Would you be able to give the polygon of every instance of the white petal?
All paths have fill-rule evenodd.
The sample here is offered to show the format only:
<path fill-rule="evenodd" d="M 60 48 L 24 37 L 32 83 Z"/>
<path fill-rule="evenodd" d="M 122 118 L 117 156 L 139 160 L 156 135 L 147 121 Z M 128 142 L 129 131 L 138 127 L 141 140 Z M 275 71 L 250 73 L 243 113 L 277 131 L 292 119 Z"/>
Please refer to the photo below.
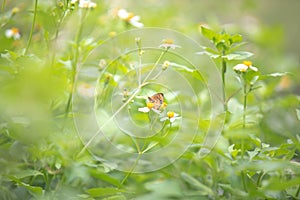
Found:
<path fill-rule="evenodd" d="M 140 21 L 140 16 L 134 16 L 129 20 L 132 21 L 136 21 L 136 22 Z"/>
<path fill-rule="evenodd" d="M 146 113 L 150 111 L 151 110 L 147 107 L 142 107 L 144 108 L 138 108 L 139 113 L 140 112 L 142 112 Z"/>
<path fill-rule="evenodd" d="M 174 117 L 170 118 L 170 122 L 173 123 L 176 119 L 177 118 Z"/>
<path fill-rule="evenodd" d="M 177 118 L 179 115 L 180 114 L 174 113 L 174 117 Z"/>
<path fill-rule="evenodd" d="M 20 39 L 21 35 L 19 33 L 15 33 L 17 34 L 13 34 L 15 35 L 13 36 L 15 40 Z"/>
<path fill-rule="evenodd" d="M 129 22 L 132 26 L 139 28 L 141 28 L 145 25 L 143 23 L 139 22 L 140 18 L 139 16 L 135 16 L 131 18 Z"/>
<path fill-rule="evenodd" d="M 118 12 L 118 17 L 122 19 L 127 19 L 129 15 L 129 13 L 124 9 L 120 9 Z"/>
<path fill-rule="evenodd" d="M 5 34 L 7 38 L 11 38 L 13 35 L 13 31 L 10 29 L 9 29 L 5 31 Z"/>
<path fill-rule="evenodd" d="M 247 65 L 243 64 L 238 64 L 236 65 L 232 68 L 236 71 L 244 72 L 247 71 L 248 67 Z"/>
<path fill-rule="evenodd" d="M 255 66 L 250 66 L 250 69 L 256 72 L 258 71 L 258 68 L 254 67 Z"/>
<path fill-rule="evenodd" d="M 165 121 L 169 119 L 168 117 L 164 117 L 159 120 L 161 121 Z"/>

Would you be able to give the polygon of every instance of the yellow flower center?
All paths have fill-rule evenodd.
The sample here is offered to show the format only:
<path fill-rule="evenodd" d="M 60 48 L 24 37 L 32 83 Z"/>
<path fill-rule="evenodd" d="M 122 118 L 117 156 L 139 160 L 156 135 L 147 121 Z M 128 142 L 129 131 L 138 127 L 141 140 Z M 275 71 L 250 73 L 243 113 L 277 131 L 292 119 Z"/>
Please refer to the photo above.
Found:
<path fill-rule="evenodd" d="M 163 44 L 170 44 L 168 45 L 174 44 L 174 41 L 171 39 L 165 39 L 161 42 L 163 42 Z"/>
<path fill-rule="evenodd" d="M 148 103 L 146 104 L 149 109 L 152 109 L 154 107 L 154 103 L 150 102 L 146 102 Z"/>
<path fill-rule="evenodd" d="M 109 36 L 112 37 L 116 36 L 118 34 L 114 31 L 110 31 L 112 32 L 109 32 Z"/>
<path fill-rule="evenodd" d="M 252 62 L 250 61 L 243 61 L 243 64 L 249 67 L 252 66 Z"/>
<path fill-rule="evenodd" d="M 167 112 L 168 119 L 169 118 L 173 118 L 175 115 L 175 113 L 171 111 Z"/>
<path fill-rule="evenodd" d="M 169 67 L 170 63 L 169 61 L 164 61 L 163 66 L 162 64 L 162 69 L 165 70 Z"/>
<path fill-rule="evenodd" d="M 132 13 L 128 13 L 127 17 L 123 20 L 127 21 L 131 21 L 129 20 L 134 17 L 134 14 Z"/>
<path fill-rule="evenodd" d="M 17 7 L 14 7 L 12 10 L 12 14 L 15 14 L 19 12 L 21 10 Z"/>
<path fill-rule="evenodd" d="M 13 34 L 14 35 L 18 33 L 19 33 L 19 29 L 17 28 L 12 28 L 11 30 Z"/>

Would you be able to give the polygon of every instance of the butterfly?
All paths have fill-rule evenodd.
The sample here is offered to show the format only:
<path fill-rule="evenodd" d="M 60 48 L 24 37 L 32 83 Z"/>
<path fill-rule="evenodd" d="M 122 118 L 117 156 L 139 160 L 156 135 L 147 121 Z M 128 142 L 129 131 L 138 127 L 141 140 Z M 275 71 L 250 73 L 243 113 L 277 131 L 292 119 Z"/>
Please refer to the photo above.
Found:
<path fill-rule="evenodd" d="M 148 97 L 149 102 L 153 103 L 154 105 L 153 109 L 158 110 L 159 110 L 164 103 L 164 97 L 163 93 L 157 93 L 150 97 Z"/>

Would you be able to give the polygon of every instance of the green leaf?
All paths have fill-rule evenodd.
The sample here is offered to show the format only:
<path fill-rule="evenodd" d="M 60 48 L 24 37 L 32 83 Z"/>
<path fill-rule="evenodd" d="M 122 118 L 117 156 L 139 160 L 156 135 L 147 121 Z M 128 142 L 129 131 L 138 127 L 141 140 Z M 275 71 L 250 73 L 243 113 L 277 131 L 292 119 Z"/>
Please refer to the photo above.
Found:
<path fill-rule="evenodd" d="M 252 56 L 253 54 L 254 53 L 243 51 L 239 51 L 241 52 L 236 52 L 228 54 L 224 56 L 222 56 L 222 58 L 226 58 L 228 60 L 243 60 Z"/>
<path fill-rule="evenodd" d="M 146 189 L 150 191 L 152 195 L 158 197 L 158 199 L 164 199 L 167 197 L 182 197 L 182 194 L 180 186 L 178 182 L 179 181 L 167 180 L 161 180 L 157 181 L 152 181 L 145 184 Z"/>
<path fill-rule="evenodd" d="M 242 41 L 243 39 L 241 35 L 239 34 L 234 34 L 236 35 L 232 35 L 229 40 L 230 40 L 232 44 L 234 43 L 238 43 Z"/>
<path fill-rule="evenodd" d="M 243 191 L 232 187 L 231 185 L 227 184 L 220 184 L 218 185 L 225 189 L 226 190 L 230 191 L 230 192 L 239 197 L 247 197 L 248 195 L 247 193 Z"/>
<path fill-rule="evenodd" d="M 280 77 L 288 74 L 286 73 L 288 72 L 279 73 L 281 72 L 277 72 L 275 73 L 267 74 L 267 76 L 276 77 Z"/>
<path fill-rule="evenodd" d="M 212 195 L 215 193 L 211 190 L 212 189 L 203 184 L 193 177 L 188 174 L 184 172 L 183 173 L 182 171 L 181 176 L 185 182 L 186 182 L 196 189 L 201 190 L 203 195 Z"/>
<path fill-rule="evenodd" d="M 112 195 L 114 196 L 110 196 L 103 199 L 104 200 L 127 200 L 126 196 L 122 195 Z"/>
<path fill-rule="evenodd" d="M 251 140 L 255 145 L 257 147 L 261 147 L 261 142 L 260 138 L 256 137 L 255 135 L 249 134 L 249 136 Z"/>
<path fill-rule="evenodd" d="M 261 80 L 272 77 L 281 77 L 286 75 L 290 73 L 286 72 L 274 72 L 276 73 L 265 74 L 260 77 Z"/>
<path fill-rule="evenodd" d="M 17 178 L 12 176 L 9 177 L 9 178 L 14 181 L 17 185 L 24 187 L 31 193 L 34 195 L 41 195 L 43 194 L 43 190 L 42 187 L 32 186 L 28 184 L 23 182 Z"/>
<path fill-rule="evenodd" d="M 253 77 L 250 82 L 250 85 L 254 85 L 259 78 L 259 76 L 257 75 Z"/>
<path fill-rule="evenodd" d="M 228 46 L 227 46 L 225 41 L 222 40 L 222 41 L 216 43 L 216 48 L 217 48 L 219 52 L 223 52 L 225 49 L 225 52 L 228 48 Z"/>
<path fill-rule="evenodd" d="M 43 173 L 40 172 L 36 170 L 24 169 L 26 170 L 21 170 L 17 173 L 13 175 L 15 178 L 20 179 L 28 177 L 33 176 L 33 177 L 41 175 L 39 176 L 43 176 Z"/>
<path fill-rule="evenodd" d="M 295 186 L 300 185 L 300 178 L 298 178 L 294 177 L 293 179 L 289 180 L 283 180 L 279 178 L 272 178 L 269 180 L 263 181 L 262 184 L 262 189 L 265 190 L 276 190 L 278 191 L 287 189 L 287 188 Z"/>
<path fill-rule="evenodd" d="M 205 26 L 201 26 L 201 31 L 202 35 L 210 40 L 212 40 L 216 37 L 217 33 L 216 34 L 213 30 L 203 27 Z"/>
<path fill-rule="evenodd" d="M 91 175 L 96 178 L 111 184 L 115 186 L 120 187 L 121 185 L 118 179 L 116 179 L 103 172 L 98 171 L 97 169 L 93 169 L 91 170 L 90 171 Z"/>
<path fill-rule="evenodd" d="M 198 70 L 189 68 L 189 67 L 175 63 L 170 63 L 171 68 L 177 70 L 175 71 L 185 72 L 193 75 L 194 78 L 196 78 L 201 81 L 204 82 L 204 78 L 201 75 Z"/>
<path fill-rule="evenodd" d="M 244 74 L 244 78 L 246 79 L 247 83 L 253 86 L 259 79 L 260 75 L 260 72 L 258 71 L 254 71 L 249 69 L 248 68 L 247 73 Z"/>
<path fill-rule="evenodd" d="M 202 46 L 203 49 L 207 52 L 214 54 L 219 54 L 219 52 L 209 47 Z"/>
<path fill-rule="evenodd" d="M 215 54 L 210 52 L 204 51 L 200 52 L 198 52 L 195 54 L 202 55 L 207 55 L 213 59 L 218 59 L 216 58 L 222 57 L 218 54 Z"/>
<path fill-rule="evenodd" d="M 300 110 L 298 109 L 296 109 L 296 112 L 298 120 L 300 120 Z"/>
<path fill-rule="evenodd" d="M 253 151 L 247 151 L 248 156 L 249 154 L 249 159 L 250 161 L 254 159 L 253 158 L 259 153 L 259 151 L 257 148 Z"/>
<path fill-rule="evenodd" d="M 235 144 L 233 144 L 229 146 L 228 149 L 229 152 L 233 159 L 234 157 L 234 160 L 240 151 L 239 149 L 234 149 Z"/>
<path fill-rule="evenodd" d="M 43 189 L 42 187 L 32 186 L 28 184 L 22 182 L 20 183 L 19 184 L 24 187 L 32 193 L 36 195 L 40 195 L 39 196 L 43 194 Z"/>
<path fill-rule="evenodd" d="M 93 197 L 97 197 L 113 195 L 117 195 L 121 193 L 123 193 L 126 191 L 116 188 L 106 187 L 104 188 L 92 188 L 87 190 L 86 192 L 88 193 Z"/>

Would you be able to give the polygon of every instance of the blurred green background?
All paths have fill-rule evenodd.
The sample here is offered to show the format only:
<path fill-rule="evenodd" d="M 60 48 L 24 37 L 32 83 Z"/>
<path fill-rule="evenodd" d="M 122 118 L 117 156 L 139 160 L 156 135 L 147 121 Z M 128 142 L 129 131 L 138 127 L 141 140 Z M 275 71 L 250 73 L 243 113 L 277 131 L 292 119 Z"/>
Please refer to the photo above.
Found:
<path fill-rule="evenodd" d="M 70 10 L 66 9 L 68 0 L 38 1 L 36 22 L 32 34 L 32 42 L 28 45 L 34 12 L 34 1 L 2 0 L 0 6 L 0 137 L 0 199 L 62 199 L 95 199 L 105 197 L 113 199 L 130 199 L 138 196 L 142 199 L 152 199 L 153 195 L 160 199 L 202 198 L 206 199 L 247 198 L 282 199 L 288 197 L 299 198 L 299 190 L 296 186 L 300 184 L 298 170 L 292 163 L 299 160 L 299 133 L 300 127 L 296 112 L 299 107 L 300 80 L 297 76 L 300 72 L 300 27 L 298 21 L 300 4 L 300 0 L 232 0 L 222 1 L 188 0 L 133 0 L 129 1 L 119 0 L 95 0 L 97 7 L 89 11 L 81 24 L 80 17 L 84 12 L 77 7 Z M 199 146 L 195 145 L 177 162 L 168 168 L 148 174 L 134 175 L 118 172 L 113 166 L 106 166 L 86 152 L 80 158 L 76 157 L 83 147 L 74 127 L 70 101 L 74 84 L 74 67 L 85 60 L 90 50 L 112 36 L 135 27 L 125 23 L 116 16 L 117 10 L 123 8 L 139 16 L 145 27 L 156 27 L 167 28 L 178 31 L 192 38 L 203 46 L 211 46 L 210 42 L 202 36 L 199 30 L 199 25 L 206 25 L 217 31 L 225 30 L 231 34 L 241 33 L 246 43 L 241 49 L 255 54 L 250 59 L 262 73 L 289 72 L 288 76 L 275 78 L 261 83 L 262 88 L 252 96 L 250 103 L 256 122 L 255 127 L 248 132 L 252 134 L 248 146 L 252 153 L 261 152 L 262 156 L 249 159 L 249 163 L 227 156 L 235 150 L 230 151 L 229 145 L 239 143 L 239 138 L 229 131 L 221 137 L 216 149 L 210 156 L 203 160 L 196 159 L 195 152 Z M 237 175 L 236 170 L 249 170 L 247 178 L 260 181 L 260 177 L 266 177 L 262 185 L 256 185 L 249 180 L 249 191 L 241 189 L 244 175 Z M 228 70 L 228 90 L 232 91 L 237 87 L 234 71 Z M 21 39 L 6 38 L 5 32 L 13 27 L 20 29 Z M 272 165 L 272 161 L 282 162 L 265 173 L 262 169 Z M 228 62 L 229 70 L 238 62 Z M 255 161 L 265 161 L 256 166 Z M 12 14 L 14 7 L 19 10 Z M 98 64 L 92 63 L 100 71 Z M 286 184 L 279 184 L 286 181 L 291 181 Z M 254 142 L 259 145 L 255 148 Z"/>

